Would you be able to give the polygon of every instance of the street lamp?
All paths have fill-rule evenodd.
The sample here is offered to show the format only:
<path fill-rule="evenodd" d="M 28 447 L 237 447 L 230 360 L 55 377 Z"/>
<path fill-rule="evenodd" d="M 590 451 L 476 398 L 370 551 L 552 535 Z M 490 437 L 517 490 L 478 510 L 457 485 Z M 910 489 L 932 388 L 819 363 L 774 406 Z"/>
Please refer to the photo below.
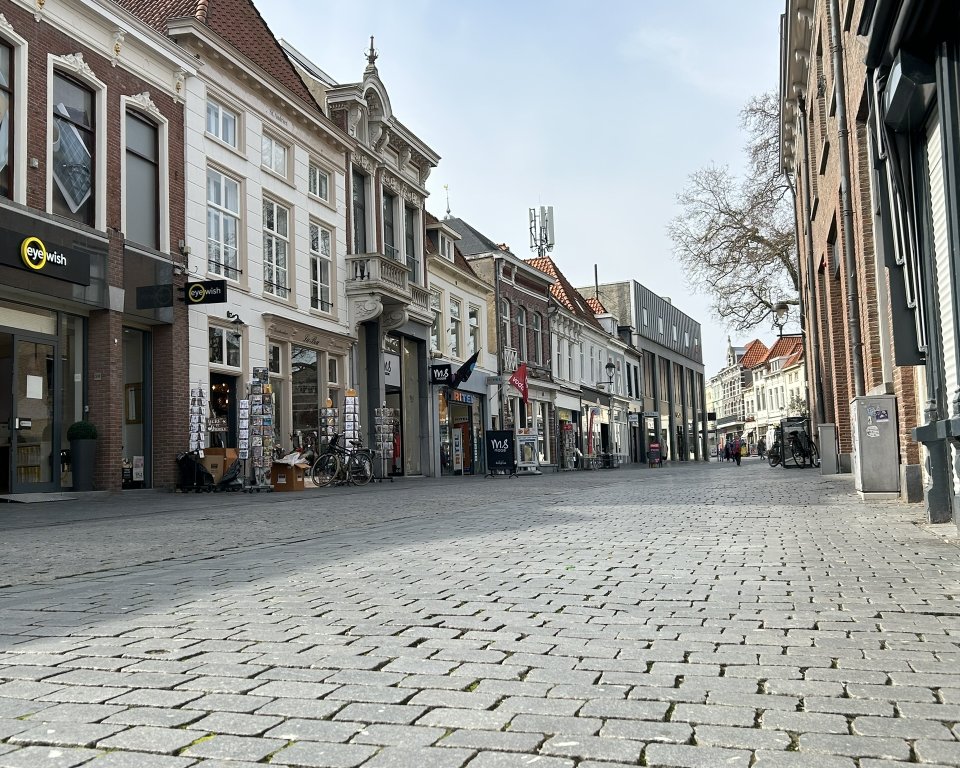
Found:
<path fill-rule="evenodd" d="M 608 359 L 608 361 L 604 368 L 607 376 L 607 381 L 601 383 L 605 383 L 608 387 L 612 387 L 614 380 L 614 374 L 616 367 L 612 359 Z"/>
<path fill-rule="evenodd" d="M 773 309 L 774 316 L 773 323 L 778 332 L 778 337 L 782 337 L 783 333 L 783 328 L 787 321 L 787 316 L 789 313 L 789 306 L 785 301 L 781 301 L 774 304 Z"/>

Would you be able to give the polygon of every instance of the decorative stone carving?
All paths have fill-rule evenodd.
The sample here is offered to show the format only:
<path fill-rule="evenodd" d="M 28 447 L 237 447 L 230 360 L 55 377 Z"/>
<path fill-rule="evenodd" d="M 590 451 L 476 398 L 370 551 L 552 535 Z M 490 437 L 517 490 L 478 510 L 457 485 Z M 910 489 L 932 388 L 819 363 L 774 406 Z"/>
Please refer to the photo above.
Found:
<path fill-rule="evenodd" d="M 120 54 L 124 41 L 126 32 L 122 29 L 118 29 L 114 31 L 113 40 L 113 51 L 114 57 L 112 61 L 112 66 L 116 66 L 116 64 L 119 59 Z"/>
<path fill-rule="evenodd" d="M 15 33 L 14 29 L 11 23 L 7 20 L 3 14 L 0 14 L 0 30 L 4 31 L 8 33 Z"/>
<path fill-rule="evenodd" d="M 174 76 L 174 89 L 175 95 L 174 97 L 177 102 L 181 102 L 184 100 L 184 96 L 186 73 L 183 69 L 178 69 Z"/>
<path fill-rule="evenodd" d="M 360 152 L 354 152 L 351 159 L 354 165 L 358 166 L 367 173 L 371 173 L 373 169 L 373 163 L 366 155 Z"/>
<path fill-rule="evenodd" d="M 420 183 L 422 186 L 426 184 L 426 182 L 430 175 L 432 169 L 430 165 L 424 160 L 419 167 L 420 172 L 419 177 Z"/>
<path fill-rule="evenodd" d="M 155 117 L 162 118 L 162 113 L 152 100 L 149 92 L 146 91 L 127 98 L 129 101 L 141 109 L 154 115 Z"/>
<path fill-rule="evenodd" d="M 372 295 L 365 298 L 358 298 L 353 300 L 350 309 L 351 320 L 354 325 L 374 319 L 380 315 L 383 311 L 383 305 L 378 297 Z"/>
<path fill-rule="evenodd" d="M 386 333 L 400 327 L 406 323 L 408 319 L 408 314 L 405 308 L 395 305 L 384 311 L 381 318 L 381 332 Z"/>
<path fill-rule="evenodd" d="M 404 168 L 410 161 L 412 156 L 412 151 L 409 146 L 405 146 L 400 149 L 399 154 L 399 159 L 400 169 Z"/>
<path fill-rule="evenodd" d="M 385 124 L 381 123 L 379 134 L 374 142 L 372 142 L 373 147 L 377 152 L 382 151 L 383 147 L 387 144 L 387 142 L 390 137 L 390 130 Z"/>
<path fill-rule="evenodd" d="M 350 135 L 356 137 L 357 135 L 357 127 L 361 118 L 363 113 L 360 105 L 354 104 L 349 107 L 348 118 L 348 130 Z"/>
<path fill-rule="evenodd" d="M 401 193 L 402 186 L 401 181 L 391 174 L 387 173 L 384 173 L 382 179 L 384 185 L 397 193 Z"/>
<path fill-rule="evenodd" d="M 59 58 L 59 60 L 62 65 L 72 70 L 89 78 L 96 79 L 95 74 L 88 64 L 84 61 L 82 53 L 79 52 L 74 54 L 70 54 Z"/>

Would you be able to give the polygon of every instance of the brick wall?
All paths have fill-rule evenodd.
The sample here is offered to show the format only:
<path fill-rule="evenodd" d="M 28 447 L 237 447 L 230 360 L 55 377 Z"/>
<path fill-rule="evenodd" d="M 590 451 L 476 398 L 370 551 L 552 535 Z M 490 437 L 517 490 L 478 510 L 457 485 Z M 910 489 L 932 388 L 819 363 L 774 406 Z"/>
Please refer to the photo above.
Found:
<path fill-rule="evenodd" d="M 37 168 L 27 168 L 27 205 L 44 212 L 47 198 L 47 121 L 50 111 L 47 88 L 48 54 L 63 56 L 79 53 L 107 89 L 106 114 L 96 114 L 97 129 L 106 131 L 106 175 L 96 180 L 98 185 L 106 184 L 106 218 L 108 242 L 108 285 L 121 288 L 124 284 L 124 238 L 120 230 L 123 194 L 120 170 L 122 152 L 120 129 L 123 121 L 120 98 L 147 92 L 168 123 L 169 240 L 174 248 L 184 236 L 184 107 L 151 83 L 124 68 L 122 55 L 117 66 L 79 40 L 71 37 L 20 7 L 8 2 L 2 11 L 17 33 L 28 41 L 28 97 L 27 157 L 37 159 Z M 123 312 L 117 310 L 103 309 L 91 312 L 88 323 L 87 403 L 90 408 L 88 417 L 99 429 L 95 489 L 118 490 L 121 483 L 122 432 L 124 395 L 122 353 Z M 173 325 L 155 326 L 153 333 L 153 475 L 155 487 L 172 487 L 175 477 L 175 454 L 188 444 L 188 406 L 187 309 L 175 301 Z M 175 278 L 175 288 L 183 285 L 183 278 Z"/>

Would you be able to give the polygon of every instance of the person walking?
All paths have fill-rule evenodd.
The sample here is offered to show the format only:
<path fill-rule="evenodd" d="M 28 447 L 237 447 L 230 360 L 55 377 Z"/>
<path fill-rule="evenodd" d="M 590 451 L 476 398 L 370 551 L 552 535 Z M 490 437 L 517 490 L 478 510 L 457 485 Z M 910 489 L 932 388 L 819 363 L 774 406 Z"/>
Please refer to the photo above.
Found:
<path fill-rule="evenodd" d="M 732 441 L 731 452 L 738 467 L 741 465 L 741 450 L 742 442 L 740 437 L 737 437 Z"/>
<path fill-rule="evenodd" d="M 758 441 L 757 445 L 757 449 L 758 457 L 761 459 L 765 458 L 766 445 L 765 438 L 761 437 Z"/>

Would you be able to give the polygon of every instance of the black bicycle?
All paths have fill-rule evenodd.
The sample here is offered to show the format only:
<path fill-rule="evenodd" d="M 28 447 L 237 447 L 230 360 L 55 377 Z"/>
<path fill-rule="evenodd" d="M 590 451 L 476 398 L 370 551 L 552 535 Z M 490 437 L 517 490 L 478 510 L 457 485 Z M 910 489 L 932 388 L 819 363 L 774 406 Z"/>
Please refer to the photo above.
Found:
<path fill-rule="evenodd" d="M 792 461 L 797 467 L 820 467 L 820 456 L 816 444 L 803 428 L 789 432 L 787 450 Z M 784 457 L 785 461 L 787 454 L 785 451 Z"/>
<path fill-rule="evenodd" d="M 341 485 L 346 484 L 365 485 L 373 479 L 373 451 L 363 447 L 360 440 L 350 440 L 352 448 L 348 449 L 340 444 L 341 435 L 337 433 L 332 436 L 324 452 L 319 455 L 313 465 L 310 474 L 315 485 L 323 487 L 333 484 Z"/>

